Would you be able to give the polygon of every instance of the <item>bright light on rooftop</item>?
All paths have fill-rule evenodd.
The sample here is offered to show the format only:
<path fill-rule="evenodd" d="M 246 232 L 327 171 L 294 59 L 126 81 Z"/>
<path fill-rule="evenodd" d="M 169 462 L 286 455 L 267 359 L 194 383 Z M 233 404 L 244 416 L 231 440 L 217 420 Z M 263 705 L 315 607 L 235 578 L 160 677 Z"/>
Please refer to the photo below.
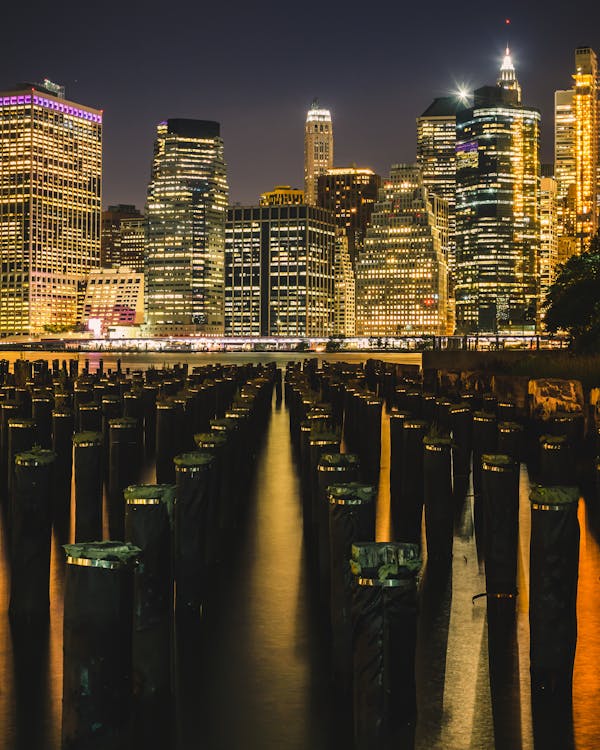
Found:
<path fill-rule="evenodd" d="M 457 89 L 454 93 L 458 100 L 465 104 L 469 102 L 470 95 L 470 91 L 466 85 L 458 85 Z"/>

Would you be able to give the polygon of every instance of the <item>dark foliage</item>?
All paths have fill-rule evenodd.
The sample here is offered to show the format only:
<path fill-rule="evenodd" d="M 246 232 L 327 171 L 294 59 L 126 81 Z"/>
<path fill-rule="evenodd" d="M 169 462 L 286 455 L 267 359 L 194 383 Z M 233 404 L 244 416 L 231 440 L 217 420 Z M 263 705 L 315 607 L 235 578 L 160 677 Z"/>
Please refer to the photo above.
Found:
<path fill-rule="evenodd" d="M 545 323 L 548 330 L 554 332 L 562 329 L 570 334 L 572 348 L 578 351 L 600 352 L 600 232 L 592 240 L 587 251 L 573 256 L 559 268 L 559 272 L 546 297 L 547 312 L 545 318 Z"/>

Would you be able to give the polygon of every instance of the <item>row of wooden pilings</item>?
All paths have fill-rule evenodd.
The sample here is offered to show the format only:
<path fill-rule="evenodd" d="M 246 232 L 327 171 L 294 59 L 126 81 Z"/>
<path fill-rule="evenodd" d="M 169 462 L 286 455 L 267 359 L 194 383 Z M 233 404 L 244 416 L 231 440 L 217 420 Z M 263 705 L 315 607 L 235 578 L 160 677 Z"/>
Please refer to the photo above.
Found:
<path fill-rule="evenodd" d="M 244 519 L 248 487 L 269 416 L 274 387 L 281 395 L 281 372 L 271 365 L 186 367 L 138 372 L 77 371 L 75 364 L 16 362 L 15 373 L 0 362 L 3 384 L 0 388 L 0 488 L 10 552 L 10 617 L 12 626 L 33 637 L 49 616 L 49 573 L 52 529 L 66 541 L 74 486 L 75 543 L 66 545 L 62 741 L 64 750 L 174 747 L 174 669 L 178 629 L 201 619 L 210 601 L 210 580 L 224 567 L 223 550 Z M 155 461 L 156 483 L 140 484 L 143 473 L 151 475 Z"/>
<path fill-rule="evenodd" d="M 560 400 L 560 383 L 544 384 L 555 395 L 556 409 L 542 416 L 534 409 L 527 410 L 509 398 L 475 389 L 435 387 L 435 393 L 425 390 L 420 372 L 371 360 L 364 367 L 343 363 L 325 363 L 320 371 L 312 359 L 287 365 L 285 389 L 292 438 L 301 477 L 303 526 L 307 552 L 331 639 L 331 673 L 337 697 L 353 716 L 354 743 L 357 750 L 413 748 L 417 716 L 415 656 L 419 604 L 425 585 L 442 595 L 451 572 L 454 526 L 472 495 L 478 553 L 485 568 L 485 592 L 473 591 L 473 600 L 485 595 L 490 643 L 506 646 L 515 627 L 521 467 L 526 465 L 531 482 L 530 501 L 531 525 L 529 580 L 530 668 L 536 747 L 568 747 L 573 665 L 577 639 L 576 608 L 579 547 L 578 504 L 581 484 L 595 471 L 596 431 L 585 432 L 583 413 Z M 390 422 L 390 511 L 393 531 L 389 541 L 375 542 L 376 501 L 379 484 L 382 416 Z M 498 674 L 497 661 L 512 655 L 490 652 L 490 680 Z"/>

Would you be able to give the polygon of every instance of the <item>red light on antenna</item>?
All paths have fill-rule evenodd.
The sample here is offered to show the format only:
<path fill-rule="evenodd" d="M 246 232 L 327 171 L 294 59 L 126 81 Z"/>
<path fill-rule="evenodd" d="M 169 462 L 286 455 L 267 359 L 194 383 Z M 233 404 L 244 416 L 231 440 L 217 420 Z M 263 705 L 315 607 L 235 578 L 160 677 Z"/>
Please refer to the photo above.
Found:
<path fill-rule="evenodd" d="M 506 25 L 510 25 L 510 19 L 507 18 L 505 21 Z"/>

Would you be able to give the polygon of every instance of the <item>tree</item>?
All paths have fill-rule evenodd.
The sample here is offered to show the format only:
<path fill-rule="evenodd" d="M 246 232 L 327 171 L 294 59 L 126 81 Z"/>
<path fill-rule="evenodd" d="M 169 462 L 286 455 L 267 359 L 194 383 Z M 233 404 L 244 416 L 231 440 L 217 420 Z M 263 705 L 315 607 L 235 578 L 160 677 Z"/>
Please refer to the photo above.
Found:
<path fill-rule="evenodd" d="M 551 332 L 566 330 L 571 338 L 571 347 L 577 351 L 600 352 L 600 231 L 593 238 L 588 249 L 578 255 L 574 255 L 559 267 L 558 275 L 548 291 L 545 301 L 547 308 L 545 319 L 546 328 Z"/>

